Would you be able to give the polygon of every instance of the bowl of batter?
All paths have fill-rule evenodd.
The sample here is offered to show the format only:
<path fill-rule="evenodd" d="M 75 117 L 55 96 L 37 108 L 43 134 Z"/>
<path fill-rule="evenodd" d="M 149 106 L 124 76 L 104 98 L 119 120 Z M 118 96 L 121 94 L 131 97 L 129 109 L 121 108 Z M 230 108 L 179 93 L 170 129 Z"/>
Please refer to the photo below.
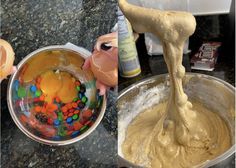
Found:
<path fill-rule="evenodd" d="M 166 118 L 170 93 L 171 91 L 169 74 L 160 75 L 152 77 L 134 84 L 121 92 L 118 98 L 118 153 L 121 158 L 121 165 L 123 166 L 164 167 L 166 168 L 175 166 L 176 167 L 209 167 L 215 165 L 225 166 L 232 162 L 235 149 L 235 107 L 234 103 L 235 99 L 235 88 L 226 82 L 211 76 L 201 74 L 187 73 L 183 80 L 183 88 L 188 100 L 192 105 L 191 110 L 196 111 L 196 114 L 191 114 L 191 111 L 172 118 L 169 116 Z"/>
<path fill-rule="evenodd" d="M 91 71 L 81 69 L 86 57 L 92 54 L 88 51 L 78 46 L 76 50 L 66 46 L 59 45 L 57 46 L 50 46 L 39 49 L 31 53 L 22 60 L 17 66 L 17 72 L 12 75 L 8 87 L 8 105 L 11 116 L 19 129 L 29 137 L 38 142 L 50 145 L 67 145 L 78 141 L 89 135 L 98 125 L 102 119 L 105 112 L 106 102 L 105 96 L 100 96 L 96 88 L 96 80 Z"/>

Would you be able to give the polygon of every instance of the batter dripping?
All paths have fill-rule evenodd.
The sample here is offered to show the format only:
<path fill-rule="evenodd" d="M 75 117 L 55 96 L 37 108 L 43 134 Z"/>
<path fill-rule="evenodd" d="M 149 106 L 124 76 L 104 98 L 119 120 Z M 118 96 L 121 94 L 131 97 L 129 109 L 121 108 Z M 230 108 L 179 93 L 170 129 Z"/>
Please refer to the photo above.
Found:
<path fill-rule="evenodd" d="M 130 124 L 126 133 L 126 138 L 122 146 L 122 150 L 125 157 L 132 162 L 141 165 L 148 167 L 160 168 L 179 167 L 193 167 L 207 160 L 214 158 L 229 148 L 231 143 L 230 138 L 230 134 L 226 124 L 217 114 L 210 111 L 198 103 L 191 103 L 183 90 L 182 83 L 182 79 L 185 75 L 185 69 L 182 65 L 182 59 L 184 43 L 187 38 L 195 31 L 196 24 L 195 19 L 190 13 L 173 11 L 162 11 L 135 6 L 127 3 L 126 0 L 120 0 L 119 3 L 120 8 L 131 23 L 135 31 L 139 33 L 149 32 L 155 34 L 162 42 L 164 54 L 164 58 L 167 65 L 170 77 L 170 95 L 167 103 L 161 104 L 138 115 L 132 123 Z"/>

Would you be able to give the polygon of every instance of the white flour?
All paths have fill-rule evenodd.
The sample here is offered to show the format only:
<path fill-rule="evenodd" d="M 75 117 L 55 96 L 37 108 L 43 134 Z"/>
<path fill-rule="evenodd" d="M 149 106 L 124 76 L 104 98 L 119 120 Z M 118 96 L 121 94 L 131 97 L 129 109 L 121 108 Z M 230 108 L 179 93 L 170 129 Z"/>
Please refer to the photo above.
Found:
<path fill-rule="evenodd" d="M 139 92 L 131 102 L 126 102 L 119 106 L 119 113 L 118 118 L 119 116 L 118 123 L 118 154 L 123 157 L 123 152 L 122 154 L 121 146 L 123 142 L 125 139 L 125 134 L 127 127 L 134 118 L 141 112 L 157 104 L 161 101 L 166 100 L 169 93 L 169 87 L 166 86 L 166 83 L 162 83 L 160 84 L 147 90 L 146 86 L 140 87 L 140 88 Z M 141 134 L 141 129 L 140 132 Z"/>

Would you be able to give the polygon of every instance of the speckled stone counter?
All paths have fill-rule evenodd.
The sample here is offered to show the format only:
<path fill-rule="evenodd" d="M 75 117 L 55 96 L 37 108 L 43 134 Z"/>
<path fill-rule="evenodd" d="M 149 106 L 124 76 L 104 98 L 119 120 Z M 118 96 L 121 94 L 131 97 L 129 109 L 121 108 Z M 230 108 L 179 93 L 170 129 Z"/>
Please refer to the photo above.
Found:
<path fill-rule="evenodd" d="M 98 36 L 108 33 L 116 22 L 116 17 L 115 13 L 117 4 L 115 0 L 52 0 L 48 1 L 42 0 L 35 1 L 29 0 L 3 0 L 1 3 L 1 37 L 11 43 L 16 54 L 15 64 L 19 63 L 27 54 L 39 48 L 50 45 L 64 44 L 70 42 L 83 47 L 91 51 L 95 43 Z M 4 80 L 1 84 L 1 168 L 22 168 L 29 167 L 40 168 L 51 167 L 62 168 L 67 167 L 71 168 L 102 167 L 116 167 L 117 163 L 117 126 L 116 93 L 111 91 L 108 94 L 108 103 L 104 118 L 94 132 L 81 141 L 68 146 L 52 147 L 35 142 L 22 133 L 17 127 L 11 118 L 7 106 L 6 93 L 8 80 Z"/>

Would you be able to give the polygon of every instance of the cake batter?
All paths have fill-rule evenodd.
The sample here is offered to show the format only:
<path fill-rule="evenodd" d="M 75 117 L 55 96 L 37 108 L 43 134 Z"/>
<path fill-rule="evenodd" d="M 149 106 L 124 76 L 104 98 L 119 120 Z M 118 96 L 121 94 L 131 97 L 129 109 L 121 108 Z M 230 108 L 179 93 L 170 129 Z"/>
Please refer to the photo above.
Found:
<path fill-rule="evenodd" d="M 196 102 L 192 103 L 189 101 L 187 95 L 183 92 L 182 80 L 185 75 L 185 69 L 182 64 L 183 49 L 185 40 L 194 33 L 196 25 L 195 19 L 190 13 L 174 11 L 162 11 L 154 9 L 149 9 L 132 5 L 123 0 L 119 0 L 119 5 L 124 14 L 130 21 L 135 31 L 139 33 L 150 32 L 157 36 L 162 43 L 164 54 L 164 58 L 168 68 L 170 79 L 170 93 L 168 101 L 145 111 L 137 116 L 134 120 L 128 127 L 126 134 L 126 138 L 122 145 L 122 150 L 125 157 L 133 163 L 147 167 L 160 168 L 164 168 L 193 167 L 203 162 L 214 158 L 228 149 L 231 145 L 230 134 L 229 130 L 225 122 L 221 117 L 207 109 L 202 105 Z"/>

